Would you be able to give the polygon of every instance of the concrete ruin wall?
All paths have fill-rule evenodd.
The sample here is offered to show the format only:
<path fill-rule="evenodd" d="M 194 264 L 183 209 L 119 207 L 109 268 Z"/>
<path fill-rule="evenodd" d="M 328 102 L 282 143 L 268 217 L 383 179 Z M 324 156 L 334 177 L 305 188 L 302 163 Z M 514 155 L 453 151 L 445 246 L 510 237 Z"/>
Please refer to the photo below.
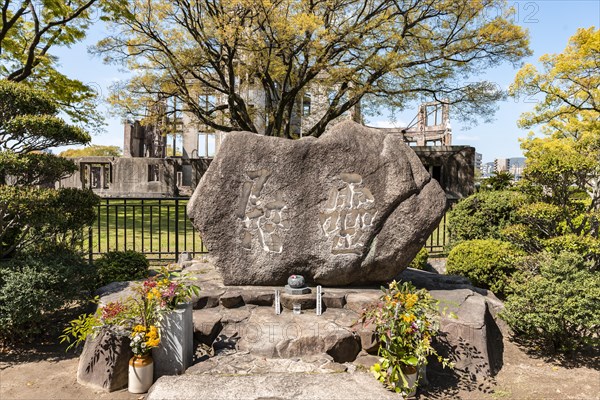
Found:
<path fill-rule="evenodd" d="M 447 199 L 458 199 L 466 197 L 474 193 L 474 174 L 475 148 L 468 146 L 411 146 L 433 178 L 437 180 L 446 193 Z"/>
<path fill-rule="evenodd" d="M 83 157 L 71 159 L 79 166 L 79 171 L 68 177 L 63 179 L 58 183 L 58 187 L 90 188 L 101 197 L 172 197 L 177 194 L 176 185 L 176 174 L 177 160 L 171 159 L 114 157 Z"/>
<path fill-rule="evenodd" d="M 191 194 L 210 165 L 212 158 L 202 158 L 187 160 L 179 158 L 164 158 L 90 157 L 73 158 L 73 161 L 81 168 L 78 172 L 60 181 L 57 187 L 90 188 L 101 197 L 165 197 L 186 196 Z M 474 160 L 475 148 L 467 146 L 413 146 L 412 148 L 431 175 L 439 182 L 449 199 L 457 199 L 469 196 L 474 192 Z"/>

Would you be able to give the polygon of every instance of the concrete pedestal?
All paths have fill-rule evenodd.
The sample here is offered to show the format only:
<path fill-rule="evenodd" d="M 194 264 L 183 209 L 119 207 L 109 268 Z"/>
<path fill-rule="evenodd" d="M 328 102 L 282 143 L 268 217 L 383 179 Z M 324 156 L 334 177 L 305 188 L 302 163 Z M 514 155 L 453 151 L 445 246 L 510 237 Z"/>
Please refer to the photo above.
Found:
<path fill-rule="evenodd" d="M 152 355 L 154 360 L 154 378 L 155 380 L 164 375 L 178 375 L 183 374 L 188 367 L 192 364 L 193 350 L 193 334 L 194 330 L 193 326 L 192 309 L 191 303 L 187 303 L 181 305 L 176 309 L 166 314 L 161 322 L 161 341 L 159 346 L 152 351 Z"/>

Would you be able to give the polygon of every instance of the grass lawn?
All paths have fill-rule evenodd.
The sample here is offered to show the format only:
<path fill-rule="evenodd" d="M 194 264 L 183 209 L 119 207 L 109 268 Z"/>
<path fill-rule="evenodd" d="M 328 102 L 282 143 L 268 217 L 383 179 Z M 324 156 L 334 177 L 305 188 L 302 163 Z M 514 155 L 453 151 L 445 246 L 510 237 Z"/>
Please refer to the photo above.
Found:
<path fill-rule="evenodd" d="M 98 212 L 97 218 L 91 229 L 91 243 L 93 252 L 96 257 L 105 252 L 117 250 L 133 250 L 146 253 L 149 259 L 176 259 L 175 252 L 205 252 L 200 236 L 194 229 L 186 214 L 187 199 L 181 200 L 147 199 L 102 199 Z M 89 237 L 84 239 L 84 248 L 89 249 Z"/>
<path fill-rule="evenodd" d="M 121 250 L 133 250 L 145 253 L 150 260 L 176 260 L 176 253 L 182 252 L 199 253 L 208 251 L 203 245 L 199 233 L 195 232 L 190 220 L 186 214 L 187 199 L 179 200 L 153 199 L 102 199 L 98 211 L 97 218 L 91 229 L 91 241 L 93 256 L 97 257 L 108 251 Z M 445 216 L 440 224 L 428 239 L 426 245 L 430 255 L 438 255 L 443 253 L 448 236 Z M 84 249 L 89 249 L 89 236 L 85 235 L 84 244 Z"/>

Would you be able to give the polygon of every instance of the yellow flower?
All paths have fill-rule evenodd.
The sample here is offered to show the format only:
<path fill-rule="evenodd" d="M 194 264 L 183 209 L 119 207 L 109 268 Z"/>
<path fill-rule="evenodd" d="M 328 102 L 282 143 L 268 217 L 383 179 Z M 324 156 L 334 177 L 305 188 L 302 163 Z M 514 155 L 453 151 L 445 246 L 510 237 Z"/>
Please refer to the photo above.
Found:
<path fill-rule="evenodd" d="M 145 332 L 146 330 L 145 326 L 141 325 L 136 325 L 134 328 L 134 332 L 138 333 L 141 332 Z"/>
<path fill-rule="evenodd" d="M 402 318 L 404 322 L 409 323 L 413 322 L 416 318 L 414 314 L 409 314 L 407 313 L 402 315 Z"/>
<path fill-rule="evenodd" d="M 408 294 L 404 296 L 404 305 L 406 309 L 410 309 L 411 308 L 415 305 L 418 300 L 418 296 L 415 294 Z"/>
<path fill-rule="evenodd" d="M 157 347 L 159 344 L 160 340 L 157 338 L 155 339 L 151 339 L 146 342 L 146 345 L 149 347 Z"/>

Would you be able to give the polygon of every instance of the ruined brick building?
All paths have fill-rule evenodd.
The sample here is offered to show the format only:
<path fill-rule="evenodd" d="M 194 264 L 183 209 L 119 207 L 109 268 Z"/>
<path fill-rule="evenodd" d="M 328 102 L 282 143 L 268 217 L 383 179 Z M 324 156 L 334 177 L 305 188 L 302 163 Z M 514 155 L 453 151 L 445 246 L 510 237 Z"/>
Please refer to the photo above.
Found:
<path fill-rule="evenodd" d="M 217 152 L 226 132 L 218 132 L 201 125 L 188 112 L 170 120 L 168 130 L 160 123 L 145 125 L 135 122 L 126 123 L 124 129 L 124 153 L 122 157 L 86 157 L 74 159 L 80 170 L 57 184 L 62 187 L 90 188 L 103 197 L 166 197 L 187 196 L 191 194 Z M 445 103 L 435 102 L 422 104 L 419 108 L 413 124 L 404 128 L 377 128 L 391 135 L 399 135 L 412 147 L 432 176 L 439 181 L 449 199 L 463 198 L 474 191 L 474 148 L 467 146 L 452 146 L 452 134 L 449 121 L 449 106 Z M 294 114 L 294 132 L 301 137 L 303 131 L 325 112 L 328 103 L 327 94 L 316 90 L 311 93 L 305 93 Z M 257 109 L 254 120 L 258 128 L 264 127 L 266 117 L 260 113 L 262 99 L 259 92 L 249 92 L 250 104 Z M 337 119 L 350 119 L 361 122 L 360 109 L 356 107 Z M 179 152 L 177 146 L 178 142 L 173 140 L 169 154 L 167 154 L 169 137 L 181 137 Z M 220 102 L 219 98 L 207 96 L 206 102 Z M 166 131 L 176 134 L 171 136 L 165 134 Z M 162 110 L 153 110 L 159 114 Z"/>

